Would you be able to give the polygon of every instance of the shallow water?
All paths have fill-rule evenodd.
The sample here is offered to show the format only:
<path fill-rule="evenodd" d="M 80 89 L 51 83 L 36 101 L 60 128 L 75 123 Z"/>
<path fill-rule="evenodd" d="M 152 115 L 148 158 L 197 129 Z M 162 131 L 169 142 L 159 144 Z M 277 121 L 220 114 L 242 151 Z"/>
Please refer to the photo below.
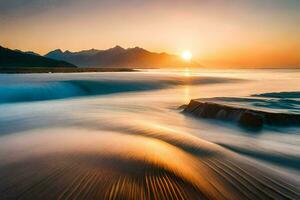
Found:
<path fill-rule="evenodd" d="M 300 70 L 235 70 L 225 71 L 217 70 L 183 71 L 149 70 L 143 72 L 60 74 L 36 74 L 0 75 L 0 178 L 0 199 L 13 199 L 17 198 L 32 199 L 46 198 L 77 199 L 105 198 L 110 199 L 197 199 L 256 199 L 264 198 L 291 199 L 299 198 L 300 139 L 300 127 L 267 127 L 256 133 L 246 131 L 230 123 L 213 120 L 199 120 L 183 114 L 177 108 L 195 98 L 228 97 L 249 97 L 254 94 L 300 91 Z M 284 111 L 298 112 L 299 104 L 289 104 Z"/>

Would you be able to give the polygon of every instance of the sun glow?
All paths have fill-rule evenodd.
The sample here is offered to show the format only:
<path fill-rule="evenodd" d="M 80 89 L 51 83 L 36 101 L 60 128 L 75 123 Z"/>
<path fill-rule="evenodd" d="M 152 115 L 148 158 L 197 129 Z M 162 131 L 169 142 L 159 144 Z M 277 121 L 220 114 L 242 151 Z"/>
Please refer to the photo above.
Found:
<path fill-rule="evenodd" d="M 190 51 L 186 50 L 187 51 L 183 51 L 181 57 L 182 55 L 182 58 L 186 61 L 190 61 L 192 58 L 192 53 Z"/>

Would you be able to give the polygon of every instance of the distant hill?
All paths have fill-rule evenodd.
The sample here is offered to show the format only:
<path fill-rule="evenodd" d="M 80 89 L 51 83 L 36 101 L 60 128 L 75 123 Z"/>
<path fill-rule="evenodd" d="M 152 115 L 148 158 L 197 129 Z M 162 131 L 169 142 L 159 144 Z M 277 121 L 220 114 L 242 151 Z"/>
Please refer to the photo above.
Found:
<path fill-rule="evenodd" d="M 32 51 L 25 51 L 25 52 L 18 49 L 14 49 L 16 50 L 12 50 L 17 52 L 24 53 L 34 55 L 41 56 L 41 55 Z"/>
<path fill-rule="evenodd" d="M 94 49 L 81 51 L 77 52 L 63 51 L 59 49 L 52 51 L 45 55 L 45 57 L 59 60 L 63 60 L 74 64 L 81 67 L 113 67 L 140 68 L 151 68 L 184 67 L 188 65 L 190 66 L 199 66 L 195 63 L 190 63 L 188 64 L 176 55 L 172 55 L 165 53 L 154 53 L 138 47 L 125 49 L 119 46 L 114 46 L 116 47 L 105 50 L 98 50 Z"/>
<path fill-rule="evenodd" d="M 61 61 L 41 56 L 32 52 L 24 52 L 17 50 L 13 50 L 0 46 L 0 67 L 76 67 L 76 66 L 65 61 Z"/>

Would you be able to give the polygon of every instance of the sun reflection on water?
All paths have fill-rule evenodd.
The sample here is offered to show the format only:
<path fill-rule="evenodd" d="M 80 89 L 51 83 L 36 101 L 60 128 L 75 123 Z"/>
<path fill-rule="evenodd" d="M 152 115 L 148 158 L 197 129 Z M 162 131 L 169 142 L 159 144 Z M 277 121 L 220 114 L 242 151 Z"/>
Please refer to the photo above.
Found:
<path fill-rule="evenodd" d="M 191 76 L 191 72 L 189 68 L 187 66 L 184 71 L 184 76 L 186 77 L 190 77 Z"/>
<path fill-rule="evenodd" d="M 184 102 L 188 103 L 189 102 L 191 98 L 190 93 L 190 89 L 189 85 L 185 85 L 184 88 Z"/>

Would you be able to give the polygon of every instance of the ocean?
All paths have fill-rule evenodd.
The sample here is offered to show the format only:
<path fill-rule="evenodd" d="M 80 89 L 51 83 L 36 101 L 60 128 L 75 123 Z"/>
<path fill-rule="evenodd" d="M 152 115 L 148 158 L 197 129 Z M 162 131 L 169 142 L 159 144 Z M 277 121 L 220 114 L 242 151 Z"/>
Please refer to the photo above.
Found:
<path fill-rule="evenodd" d="M 130 72 L 31 74 L 0 74 L 0 199 L 121 199 L 292 199 L 299 199 L 300 175 L 300 126 L 297 122 L 283 126 L 276 123 L 265 124 L 258 130 L 248 130 L 231 121 L 211 117 L 207 118 L 196 117 L 183 112 L 182 105 L 188 105 L 191 99 L 212 100 L 224 105 L 273 113 L 282 113 L 294 116 L 300 115 L 300 70 L 284 69 L 243 69 L 211 70 L 207 69 L 191 70 L 151 70 Z"/>

